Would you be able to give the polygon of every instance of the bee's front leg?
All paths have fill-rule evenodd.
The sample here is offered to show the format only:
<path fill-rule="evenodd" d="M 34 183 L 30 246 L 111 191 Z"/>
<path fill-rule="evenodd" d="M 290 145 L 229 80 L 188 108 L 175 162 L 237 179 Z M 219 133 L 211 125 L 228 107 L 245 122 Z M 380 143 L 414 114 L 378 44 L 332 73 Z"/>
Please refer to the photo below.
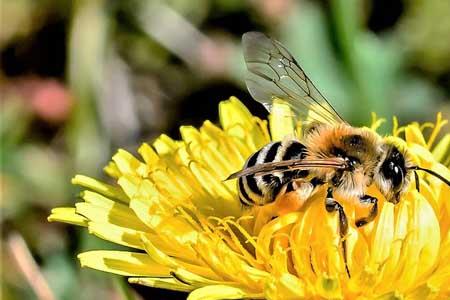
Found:
<path fill-rule="evenodd" d="M 345 237 L 348 231 L 348 223 L 347 218 L 342 205 L 337 202 L 333 197 L 332 192 L 333 192 L 330 186 L 327 191 L 327 195 L 325 201 L 325 206 L 327 211 L 331 213 L 337 211 L 339 215 L 339 229 L 341 240 L 343 252 L 343 256 L 346 270 L 348 277 L 351 277 L 347 262 L 347 250 Z"/>
<path fill-rule="evenodd" d="M 377 198 L 367 195 L 363 195 L 359 200 L 361 204 L 366 205 L 372 205 L 369 212 L 368 216 L 361 218 L 356 220 L 355 224 L 357 227 L 361 227 L 374 220 L 378 213 L 378 206 L 377 202 L 378 202 Z"/>

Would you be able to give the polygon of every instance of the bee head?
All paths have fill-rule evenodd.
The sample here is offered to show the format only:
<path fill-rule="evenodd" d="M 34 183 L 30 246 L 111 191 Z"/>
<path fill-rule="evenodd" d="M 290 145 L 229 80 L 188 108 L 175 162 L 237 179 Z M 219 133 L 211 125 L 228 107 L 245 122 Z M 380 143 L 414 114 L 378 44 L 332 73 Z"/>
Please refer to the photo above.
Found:
<path fill-rule="evenodd" d="M 383 153 L 376 169 L 374 177 L 375 183 L 388 201 L 395 204 L 399 202 L 401 195 L 407 190 L 411 178 L 411 174 L 414 174 L 416 190 L 420 192 L 420 188 L 419 177 L 416 171 L 423 171 L 439 179 L 448 186 L 450 186 L 450 180 L 444 177 L 438 173 L 430 169 L 424 168 L 413 163 L 406 150 L 405 145 L 398 144 L 390 139 L 388 137 L 382 147 Z"/>
<path fill-rule="evenodd" d="M 388 201 L 395 204 L 399 202 L 401 196 L 408 186 L 411 171 L 411 167 L 405 151 L 400 150 L 400 148 L 393 144 L 386 143 L 383 150 L 384 154 L 378 165 L 374 178 L 376 184 Z"/>

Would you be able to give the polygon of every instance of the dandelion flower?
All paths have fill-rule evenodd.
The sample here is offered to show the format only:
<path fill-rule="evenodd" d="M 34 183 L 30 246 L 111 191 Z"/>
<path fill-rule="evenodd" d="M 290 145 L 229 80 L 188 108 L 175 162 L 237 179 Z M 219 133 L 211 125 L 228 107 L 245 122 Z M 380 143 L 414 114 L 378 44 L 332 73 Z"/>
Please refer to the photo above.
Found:
<path fill-rule="evenodd" d="M 387 202 L 375 188 L 368 191 L 379 198 L 379 214 L 373 223 L 358 229 L 353 224 L 358 211 L 350 205 L 344 204 L 349 220 L 349 231 L 346 237 L 349 269 L 352 277 L 347 275 L 340 245 L 337 215 L 326 212 L 323 205 L 324 191 L 316 193 L 307 209 L 295 210 L 273 219 L 269 219 L 258 228 L 254 227 L 255 219 L 260 218 L 258 208 L 243 210 L 238 199 L 235 180 L 223 181 L 230 174 L 240 169 L 250 155 L 273 139 L 279 139 L 294 132 L 293 122 L 274 108 L 268 123 L 253 116 L 239 100 L 233 97 L 219 105 L 221 128 L 208 121 L 199 129 L 189 126 L 181 126 L 181 142 L 162 135 L 150 145 L 144 144 L 139 148 L 140 160 L 124 150 L 119 150 L 104 170 L 116 183 L 112 185 L 81 175 L 75 176 L 72 182 L 84 188 L 80 202 L 73 207 L 55 208 L 47 219 L 86 227 L 90 233 L 108 241 L 129 247 L 131 251 L 89 251 L 77 255 L 82 266 L 129 277 L 129 282 L 153 287 L 190 292 L 189 299 L 300 299 L 304 298 L 365 299 L 449 299 L 450 292 L 450 189 L 441 181 L 426 174 L 420 174 L 420 194 L 412 184 L 397 206 Z M 436 123 L 412 124 L 400 128 L 395 117 L 392 138 L 406 145 L 412 156 L 424 166 L 450 179 L 448 151 L 450 147 L 450 134 L 446 134 L 437 144 L 438 134 L 445 122 L 439 113 Z M 375 131 L 383 121 L 374 117 L 371 127 Z M 427 140 L 423 134 L 423 130 L 432 132 Z"/>

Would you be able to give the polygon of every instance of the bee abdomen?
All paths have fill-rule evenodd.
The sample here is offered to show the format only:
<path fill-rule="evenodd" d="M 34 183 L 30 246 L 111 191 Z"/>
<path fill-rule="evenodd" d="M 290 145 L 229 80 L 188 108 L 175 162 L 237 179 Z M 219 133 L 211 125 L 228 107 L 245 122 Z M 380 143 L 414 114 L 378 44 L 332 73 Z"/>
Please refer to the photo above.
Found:
<path fill-rule="evenodd" d="M 257 187 L 255 176 L 246 176 L 238 178 L 238 184 L 239 198 L 241 203 L 246 206 L 250 206 L 255 203 L 254 199 L 257 199 L 263 196 L 262 191 Z M 257 159 L 259 155 L 261 150 L 259 150 L 251 155 L 244 166 L 244 168 L 253 166 L 257 163 Z"/>
<path fill-rule="evenodd" d="M 262 176 L 249 175 L 251 176 L 246 176 L 238 178 L 238 185 L 240 200 L 242 204 L 247 206 L 254 205 L 260 205 L 264 204 L 265 193 L 266 188 L 259 183 L 262 179 L 261 180 Z M 275 143 L 271 143 L 263 147 L 263 148 L 252 154 L 244 166 L 244 168 L 251 167 L 255 165 L 263 163 L 269 161 L 266 158 L 268 153 L 270 157 L 274 151 L 275 155 L 272 156 L 275 157 L 277 150 L 281 143 L 277 142 Z"/>
<path fill-rule="evenodd" d="M 281 189 L 284 184 L 295 178 L 308 176 L 307 171 L 290 171 L 288 172 L 276 172 L 272 174 L 268 174 L 261 176 L 251 175 L 242 177 L 238 179 L 239 198 L 242 204 L 246 206 L 255 205 L 263 205 L 273 201 Z M 293 159 L 301 159 L 305 157 L 306 146 L 295 140 L 288 140 L 281 142 L 274 142 L 267 145 L 253 154 L 247 161 L 244 168 L 251 167 L 258 164 Z"/>

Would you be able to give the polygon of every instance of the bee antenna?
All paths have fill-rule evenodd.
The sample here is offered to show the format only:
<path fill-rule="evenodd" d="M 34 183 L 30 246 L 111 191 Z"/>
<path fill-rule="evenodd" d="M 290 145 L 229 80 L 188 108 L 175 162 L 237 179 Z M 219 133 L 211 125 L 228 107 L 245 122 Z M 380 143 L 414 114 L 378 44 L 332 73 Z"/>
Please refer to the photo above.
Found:
<path fill-rule="evenodd" d="M 418 170 L 423 171 L 436 177 L 442 181 L 447 185 L 450 186 L 450 180 L 449 180 L 445 178 L 441 175 L 429 169 L 423 168 L 418 166 L 414 166 L 409 168 L 413 170 Z M 416 177 L 416 188 L 417 186 L 417 175 L 415 175 Z M 416 173 L 415 171 L 414 173 Z"/>
<path fill-rule="evenodd" d="M 420 192 L 420 186 L 419 177 L 415 169 L 414 171 L 414 175 L 416 187 L 417 192 L 421 193 Z"/>

